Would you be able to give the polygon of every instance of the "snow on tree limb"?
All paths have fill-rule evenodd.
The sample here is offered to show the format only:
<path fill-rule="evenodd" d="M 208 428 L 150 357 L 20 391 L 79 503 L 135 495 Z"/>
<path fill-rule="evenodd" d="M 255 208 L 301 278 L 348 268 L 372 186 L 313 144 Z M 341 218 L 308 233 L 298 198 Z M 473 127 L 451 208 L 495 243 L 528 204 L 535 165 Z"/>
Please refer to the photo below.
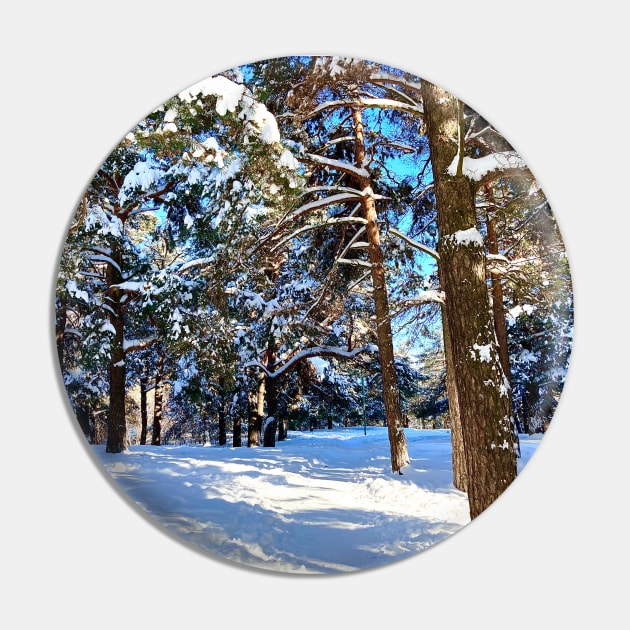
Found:
<path fill-rule="evenodd" d="M 177 273 L 180 274 L 192 268 L 208 265 L 216 262 L 216 258 L 213 256 L 209 257 L 204 257 L 198 258 L 188 261 L 180 266 L 177 270 Z"/>
<path fill-rule="evenodd" d="M 360 191 L 357 190 L 352 192 L 345 192 L 321 198 L 307 203 L 300 206 L 290 214 L 288 216 L 288 220 L 292 221 L 309 212 L 314 210 L 338 203 L 342 203 L 348 201 L 352 201 L 363 196 Z"/>
<path fill-rule="evenodd" d="M 299 361 L 314 357 L 335 357 L 352 359 L 365 352 L 377 352 L 376 346 L 370 344 L 348 351 L 345 347 L 327 346 L 316 346 L 305 349 L 295 354 L 287 360 L 284 364 L 274 371 L 270 371 L 265 365 L 258 361 L 251 361 L 244 364 L 243 368 L 250 368 L 254 367 L 260 369 L 270 378 L 275 378 L 280 376 L 291 370 Z"/>
<path fill-rule="evenodd" d="M 145 348 L 151 345 L 157 341 L 157 336 L 152 336 L 140 339 L 125 339 L 123 342 L 123 350 L 125 353 L 134 351 Z"/>
<path fill-rule="evenodd" d="M 403 99 L 417 110 L 415 114 L 420 116 L 424 113 L 422 104 L 418 102 L 405 93 L 393 86 L 406 88 L 420 95 L 421 87 L 420 83 L 407 80 L 400 76 L 388 73 L 375 73 L 370 78 L 372 82 L 393 93 L 399 98 Z"/>
<path fill-rule="evenodd" d="M 462 174 L 466 177 L 477 182 L 486 182 L 504 172 L 510 170 L 519 170 L 527 167 L 523 159 L 514 151 L 493 153 L 479 158 L 464 157 L 462 161 Z M 455 177 L 460 156 L 458 152 L 449 166 L 447 171 L 449 175 Z"/>
<path fill-rule="evenodd" d="M 443 291 L 432 289 L 428 289 L 420 292 L 413 297 L 402 301 L 398 305 L 397 310 L 399 311 L 418 306 L 431 303 L 444 304 L 445 302 L 445 295 Z"/>
<path fill-rule="evenodd" d="M 357 259 L 350 259 L 338 258 L 336 262 L 340 264 L 347 264 L 351 266 L 359 266 L 371 268 L 372 264 L 366 261 L 361 260 Z"/>
<path fill-rule="evenodd" d="M 488 271 L 497 276 L 517 276 L 522 273 L 522 266 L 528 262 L 524 259 L 516 259 L 512 260 L 503 255 L 497 254 L 486 254 L 486 265 Z"/>
<path fill-rule="evenodd" d="M 353 223 L 366 224 L 367 220 L 361 217 L 337 217 L 335 218 L 330 218 L 325 221 L 324 222 L 312 225 L 308 225 L 300 228 L 283 238 L 271 248 L 271 251 L 276 251 L 286 243 L 292 240 L 300 234 L 307 231 L 318 229 L 324 226 L 326 226 L 344 223 Z"/>
<path fill-rule="evenodd" d="M 316 154 L 309 153 L 301 158 L 304 161 L 310 161 L 333 169 L 349 175 L 352 175 L 358 178 L 365 178 L 369 177 L 369 172 L 364 168 L 358 168 L 352 164 L 344 161 L 327 158 Z M 359 191 L 356 192 L 360 195 Z"/>
<path fill-rule="evenodd" d="M 421 83 L 407 80 L 401 76 L 385 72 L 373 73 L 370 78 L 375 83 L 384 84 L 394 84 L 409 88 L 419 93 L 421 92 Z"/>
<path fill-rule="evenodd" d="M 345 192 L 356 195 L 360 195 L 360 192 L 355 188 L 345 186 L 329 185 L 323 185 L 319 186 L 315 186 L 304 188 L 300 194 L 300 198 L 312 193 L 327 192 L 334 191 L 338 193 Z"/>
<path fill-rule="evenodd" d="M 122 276 L 122 271 L 120 267 L 117 262 L 112 259 L 111 257 L 103 255 L 90 255 L 89 260 L 93 262 L 100 262 L 109 264 L 115 268 Z"/>
<path fill-rule="evenodd" d="M 283 217 L 275 228 L 270 233 L 247 252 L 247 257 L 250 257 L 256 253 L 262 245 L 268 243 L 285 228 L 286 224 L 292 224 L 302 216 L 311 212 L 337 203 L 341 203 L 354 200 L 361 197 L 362 193 L 359 190 L 332 195 L 312 201 L 302 205 Z M 348 217 L 351 221 L 360 223 L 365 221 L 357 217 Z M 325 221 L 328 223 L 341 222 L 340 219 L 331 218 Z M 283 243 L 290 239 L 284 238 Z M 280 245 L 276 244 L 274 249 Z"/>
<path fill-rule="evenodd" d="M 431 248 L 415 240 L 394 228 L 390 227 L 388 230 L 388 232 L 393 234 L 401 239 L 406 242 L 413 247 L 428 254 L 436 260 L 439 260 L 439 256 L 437 252 Z"/>
<path fill-rule="evenodd" d="M 221 75 L 217 75 L 205 79 L 197 83 L 178 94 L 179 99 L 187 103 L 192 103 L 201 96 L 213 96 L 217 97 L 216 110 L 219 115 L 223 116 L 228 112 L 235 112 L 237 106 L 240 102 L 244 94 L 246 89 L 243 84 L 238 84 Z"/>

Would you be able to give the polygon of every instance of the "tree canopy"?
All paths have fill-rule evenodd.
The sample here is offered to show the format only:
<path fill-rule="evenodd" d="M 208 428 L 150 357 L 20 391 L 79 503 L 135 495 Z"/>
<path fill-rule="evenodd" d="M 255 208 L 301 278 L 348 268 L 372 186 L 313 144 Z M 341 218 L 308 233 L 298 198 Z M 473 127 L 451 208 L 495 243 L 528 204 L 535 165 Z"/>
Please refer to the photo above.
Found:
<path fill-rule="evenodd" d="M 86 437 L 114 454 L 150 437 L 153 444 L 193 442 L 272 447 L 292 430 L 317 430 L 339 424 L 387 425 L 392 472 L 402 473 L 409 462 L 404 427 L 439 427 L 452 431 L 455 485 L 469 492 L 473 516 L 484 510 L 515 477 L 519 433 L 546 430 L 561 394 L 571 350 L 573 322 L 571 275 L 563 242 L 546 197 L 525 163 L 499 131 L 458 99 L 416 76 L 364 60 L 333 57 L 285 57 L 248 64 L 211 77 L 177 94 L 142 120 L 118 144 L 96 172 L 76 208 L 59 264 L 56 297 L 56 333 L 59 361 L 70 401 Z"/>

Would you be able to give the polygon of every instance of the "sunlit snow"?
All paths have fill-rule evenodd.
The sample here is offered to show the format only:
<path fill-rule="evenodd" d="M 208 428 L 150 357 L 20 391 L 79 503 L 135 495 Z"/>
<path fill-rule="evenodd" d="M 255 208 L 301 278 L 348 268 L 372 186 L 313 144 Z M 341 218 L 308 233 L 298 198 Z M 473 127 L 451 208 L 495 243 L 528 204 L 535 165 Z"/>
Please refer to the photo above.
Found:
<path fill-rule="evenodd" d="M 355 571 L 386 564 L 414 555 L 451 536 L 470 522 L 467 496 L 452 485 L 451 443 L 449 430 L 405 429 L 411 463 L 403 468 L 403 475 L 392 473 L 386 427 L 359 427 L 289 433 L 289 439 L 277 443 L 275 448 L 216 446 L 130 446 L 127 452 L 109 455 L 101 445 L 92 447 L 118 485 L 162 526 L 202 552 L 251 567 L 291 573 L 317 574 Z M 541 435 L 520 437 L 521 457 L 517 463 L 520 471 L 534 453 Z"/>
<path fill-rule="evenodd" d="M 493 153 L 479 158 L 464 157 L 462 161 L 462 174 L 472 180 L 479 181 L 491 172 L 496 171 L 504 171 L 508 169 L 517 169 L 526 168 L 526 164 L 518 154 L 512 151 Z M 449 166 L 447 171 L 450 176 L 456 176 L 460 155 L 458 153 Z"/>

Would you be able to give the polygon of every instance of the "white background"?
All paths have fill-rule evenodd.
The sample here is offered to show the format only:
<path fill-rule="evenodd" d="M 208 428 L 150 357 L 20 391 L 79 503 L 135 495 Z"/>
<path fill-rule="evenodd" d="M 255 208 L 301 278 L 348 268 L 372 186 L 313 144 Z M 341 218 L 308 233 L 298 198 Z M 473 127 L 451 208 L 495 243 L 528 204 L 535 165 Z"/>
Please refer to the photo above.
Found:
<path fill-rule="evenodd" d="M 289 628 L 474 627 L 499 628 L 554 627 L 617 628 L 623 626 L 629 556 L 626 535 L 628 409 L 626 405 L 628 344 L 624 302 L 627 294 L 628 148 L 627 61 L 622 3 L 484 2 L 333 2 L 200 3 L 196 2 L 12 3 L 2 12 L 2 114 L 0 132 L 2 171 L 2 455 L 0 616 L 4 628 L 209 627 L 228 622 L 233 627 Z M 248 61 L 292 54 L 341 54 L 383 62 L 415 73 L 453 92 L 503 131 L 537 176 L 558 220 L 568 250 L 575 289 L 576 334 L 569 377 L 551 430 L 524 473 L 494 506 L 454 537 L 410 560 L 376 570 L 331 577 L 288 576 L 252 571 L 201 555 L 150 524 L 100 472 L 77 431 L 57 373 L 53 331 L 54 280 L 60 250 L 73 209 L 97 167 L 132 125 L 174 93 L 212 74 Z"/>

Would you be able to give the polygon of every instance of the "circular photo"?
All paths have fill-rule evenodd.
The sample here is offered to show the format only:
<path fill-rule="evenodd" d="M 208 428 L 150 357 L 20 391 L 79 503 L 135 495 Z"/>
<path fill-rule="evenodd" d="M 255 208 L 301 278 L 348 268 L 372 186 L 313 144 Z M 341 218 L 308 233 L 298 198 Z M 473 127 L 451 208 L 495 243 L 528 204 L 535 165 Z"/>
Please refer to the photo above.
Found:
<path fill-rule="evenodd" d="M 57 265 L 55 338 L 61 374 L 77 430 L 92 458 L 152 524 L 209 557 L 260 570 L 294 574 L 336 574 L 371 569 L 413 556 L 451 537 L 488 508 L 515 482 L 549 430 L 565 381 L 572 346 L 573 298 L 569 262 L 557 222 L 536 177 L 499 129 L 451 93 L 417 75 L 367 60 L 332 56 L 294 56 L 257 61 L 211 76 L 175 95 L 125 132 L 77 200 Z"/>

